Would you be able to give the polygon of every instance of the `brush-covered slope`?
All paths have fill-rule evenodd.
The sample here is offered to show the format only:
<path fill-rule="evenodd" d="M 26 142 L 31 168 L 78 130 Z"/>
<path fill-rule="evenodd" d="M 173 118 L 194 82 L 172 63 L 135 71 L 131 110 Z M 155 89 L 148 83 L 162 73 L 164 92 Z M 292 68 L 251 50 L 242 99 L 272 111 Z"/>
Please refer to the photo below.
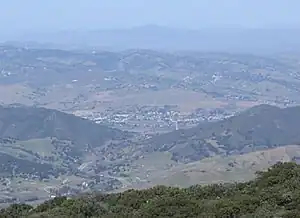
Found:
<path fill-rule="evenodd" d="M 65 197 L 57 198 L 43 203 L 35 207 L 29 205 L 17 204 L 11 206 L 1 211 L 1 217 L 138 217 L 215 217 L 219 218 L 224 217 L 299 217 L 300 212 L 299 205 L 300 194 L 299 189 L 300 166 L 293 163 L 278 163 L 264 172 L 259 172 L 256 179 L 246 183 L 224 184 L 204 186 L 198 185 L 183 189 L 160 186 L 145 190 L 130 190 L 122 193 L 103 195 L 105 194 L 98 194 L 90 195 L 69 199 Z"/>
<path fill-rule="evenodd" d="M 180 130 L 156 136 L 142 143 L 147 145 L 143 149 L 144 152 L 153 152 L 157 151 L 164 152 L 164 151 L 171 152 L 173 156 L 173 160 L 187 162 L 199 160 L 207 157 L 221 154 L 225 155 L 245 153 L 261 149 L 279 146 L 279 145 L 300 144 L 299 123 L 300 125 L 300 107 L 280 108 L 274 106 L 264 105 L 258 105 L 237 115 L 221 121 L 215 122 L 204 123 L 190 129 Z"/>

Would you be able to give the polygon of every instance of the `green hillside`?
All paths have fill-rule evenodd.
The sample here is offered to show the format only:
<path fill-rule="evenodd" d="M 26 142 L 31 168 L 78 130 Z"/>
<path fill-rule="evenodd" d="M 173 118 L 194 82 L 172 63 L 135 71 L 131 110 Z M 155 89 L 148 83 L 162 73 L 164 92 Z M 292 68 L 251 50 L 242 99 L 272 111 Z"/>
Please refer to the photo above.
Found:
<path fill-rule="evenodd" d="M 189 218 L 196 217 L 281 217 L 288 217 L 292 218 L 300 217 L 300 209 L 299 205 L 300 193 L 299 189 L 300 181 L 300 166 L 294 163 L 277 163 L 266 171 L 257 173 L 257 178 L 249 182 L 232 184 L 223 184 L 204 186 L 198 185 L 183 189 L 160 186 L 145 190 L 130 190 L 122 193 L 112 194 L 93 194 L 71 198 L 60 197 L 43 203 L 35 207 L 22 204 L 15 204 L 1 211 L 1 217 L 150 217 L 185 217 Z"/>

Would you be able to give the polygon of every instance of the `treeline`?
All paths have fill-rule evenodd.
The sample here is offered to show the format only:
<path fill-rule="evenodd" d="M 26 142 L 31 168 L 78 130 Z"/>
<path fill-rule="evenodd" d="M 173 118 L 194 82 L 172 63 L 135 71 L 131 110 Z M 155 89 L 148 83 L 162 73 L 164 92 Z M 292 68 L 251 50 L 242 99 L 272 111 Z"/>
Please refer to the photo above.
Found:
<path fill-rule="evenodd" d="M 212 217 L 228 218 L 241 217 L 257 217 L 261 218 L 268 217 L 272 217 L 295 218 L 300 217 L 300 166 L 294 163 L 278 163 L 264 172 L 258 172 L 256 179 L 245 183 L 223 184 L 204 186 L 197 185 L 182 189 L 173 187 L 158 186 L 145 190 L 129 190 L 122 193 L 108 194 L 103 194 L 97 193 L 79 196 L 75 198 L 69 199 L 65 197 L 60 197 L 43 203 L 35 207 L 23 204 L 15 204 L 1 211 L 0 217 L 99 217 L 105 218 L 122 217 L 134 218 L 159 217 L 173 217 L 184 218 L 203 217 L 207 218 Z"/>

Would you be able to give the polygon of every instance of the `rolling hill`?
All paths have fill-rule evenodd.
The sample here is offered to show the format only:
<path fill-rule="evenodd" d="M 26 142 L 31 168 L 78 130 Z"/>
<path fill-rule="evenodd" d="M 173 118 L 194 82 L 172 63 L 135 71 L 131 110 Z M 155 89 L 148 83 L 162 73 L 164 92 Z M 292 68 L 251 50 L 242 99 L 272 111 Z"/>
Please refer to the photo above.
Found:
<path fill-rule="evenodd" d="M 114 155 L 122 154 L 131 162 L 129 169 L 123 171 L 127 178 L 123 178 L 123 182 L 124 186 L 118 190 L 126 190 L 130 188 L 140 188 L 151 187 L 158 184 L 173 185 L 181 187 L 201 183 L 207 184 L 212 183 L 226 182 L 245 181 L 253 178 L 256 171 L 265 169 L 278 161 L 298 161 L 300 156 L 300 139 L 298 127 L 300 120 L 300 106 L 283 108 L 267 105 L 258 105 L 224 120 L 213 122 L 204 122 L 193 128 L 179 130 L 163 134 L 157 135 L 147 139 L 132 143 L 125 148 L 114 150 Z"/>
<path fill-rule="evenodd" d="M 300 121 L 300 107 L 281 108 L 268 105 L 260 105 L 251 108 L 232 117 L 216 122 L 204 122 L 195 127 L 158 135 L 145 139 L 134 133 L 119 130 L 96 124 L 91 121 L 51 109 L 19 106 L 0 107 L 0 135 L 1 139 L 0 166 L 0 177 L 10 179 L 11 187 L 18 187 L 20 179 L 41 180 L 39 189 L 31 191 L 45 197 L 45 187 L 55 184 L 65 187 L 62 181 L 69 179 L 75 182 L 70 187 L 85 190 L 80 188 L 84 182 L 90 183 L 92 189 L 108 191 L 135 188 L 142 188 L 159 184 L 185 186 L 200 183 L 210 183 L 244 181 L 253 178 L 255 171 L 267 168 L 278 161 L 289 161 L 298 160 L 300 152 L 299 147 L 300 138 L 297 127 Z M 28 189 L 32 185 L 23 183 L 22 190 Z M 15 196 L 19 194 L 11 192 L 9 196 Z M 45 178 L 49 182 L 44 182 Z"/>
<path fill-rule="evenodd" d="M 0 172 L 1 176 L 32 175 L 42 178 L 60 174 L 64 174 L 76 170 L 85 159 L 98 149 L 102 148 L 114 141 L 121 141 L 120 145 L 135 135 L 132 133 L 111 128 L 97 124 L 89 120 L 78 117 L 55 110 L 43 108 L 20 106 L 0 106 L 0 144 L 1 148 L 0 155 L 2 158 L 0 160 Z M 97 153 L 100 159 L 104 157 L 104 153 Z"/>
<path fill-rule="evenodd" d="M 94 147 L 99 147 L 109 140 L 122 140 L 132 135 L 131 133 L 122 131 L 117 129 L 109 128 L 105 126 L 97 124 L 89 120 L 55 110 L 43 108 L 19 106 L 12 106 L 8 107 L 0 106 L 0 137 L 2 138 L 11 137 L 20 140 L 25 140 L 52 137 L 62 140 L 68 140 L 81 146 L 88 145 Z"/>
<path fill-rule="evenodd" d="M 237 155 L 231 155 L 226 157 L 222 156 L 218 156 L 212 157 L 186 164 L 177 166 L 167 170 L 154 173 L 149 180 L 151 181 L 150 185 L 169 185 L 182 187 L 186 187 L 197 184 L 212 184 L 225 183 L 244 182 L 255 178 L 255 173 L 270 167 L 278 162 L 293 162 L 291 161 L 299 162 L 300 154 L 300 145 L 288 145 L 279 147 Z"/>
<path fill-rule="evenodd" d="M 201 160 L 201 159 L 217 155 L 222 155 L 224 156 L 236 154 L 241 154 L 283 145 L 300 144 L 299 126 L 300 120 L 300 106 L 283 108 L 267 105 L 260 105 L 251 108 L 232 117 L 216 122 L 208 122 L 202 123 L 195 127 L 188 129 L 184 129 L 168 133 L 155 136 L 142 142 L 137 148 L 142 150 L 140 154 L 147 154 L 155 152 L 167 152 L 172 154 L 172 160 L 179 162 L 186 163 Z"/>
<path fill-rule="evenodd" d="M 199 101 L 196 106 L 190 107 L 195 110 L 207 103 L 212 108 L 221 106 L 220 101 L 227 105 L 236 103 L 237 109 L 241 105 L 248 105 L 259 104 L 263 102 L 281 105 L 293 105 L 300 102 L 299 93 L 299 57 L 291 54 L 285 55 L 265 55 L 239 54 L 220 52 L 196 52 L 189 51 L 167 52 L 144 49 L 131 49 L 122 51 L 82 50 L 39 49 L 0 45 L 0 97 L 3 104 L 19 103 L 57 109 L 68 112 L 73 111 L 90 109 L 100 110 L 112 108 L 125 108 L 125 104 L 130 106 L 139 105 L 145 106 L 150 104 L 187 106 L 195 103 L 194 99 L 190 101 L 182 101 L 195 94 L 203 95 L 207 97 L 203 103 Z M 183 94 L 174 101 L 159 101 L 160 97 L 168 99 L 170 92 L 177 92 L 178 89 Z M 125 96 L 132 99 L 121 104 L 119 96 Z M 158 103 L 156 103 L 156 94 L 159 94 Z M 152 102 L 140 100 L 150 98 Z"/>

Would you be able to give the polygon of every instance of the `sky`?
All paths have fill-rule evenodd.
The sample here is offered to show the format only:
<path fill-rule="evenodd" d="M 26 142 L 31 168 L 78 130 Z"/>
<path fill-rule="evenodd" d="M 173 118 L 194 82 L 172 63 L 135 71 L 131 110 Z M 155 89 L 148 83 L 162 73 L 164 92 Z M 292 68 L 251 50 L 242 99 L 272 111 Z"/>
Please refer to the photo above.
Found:
<path fill-rule="evenodd" d="M 295 28 L 300 27 L 300 0 L 0 0 L 0 31 L 46 30 L 105 29 L 128 28 L 150 24 L 189 29 L 238 27 L 247 28 L 280 28 L 284 27 Z"/>

